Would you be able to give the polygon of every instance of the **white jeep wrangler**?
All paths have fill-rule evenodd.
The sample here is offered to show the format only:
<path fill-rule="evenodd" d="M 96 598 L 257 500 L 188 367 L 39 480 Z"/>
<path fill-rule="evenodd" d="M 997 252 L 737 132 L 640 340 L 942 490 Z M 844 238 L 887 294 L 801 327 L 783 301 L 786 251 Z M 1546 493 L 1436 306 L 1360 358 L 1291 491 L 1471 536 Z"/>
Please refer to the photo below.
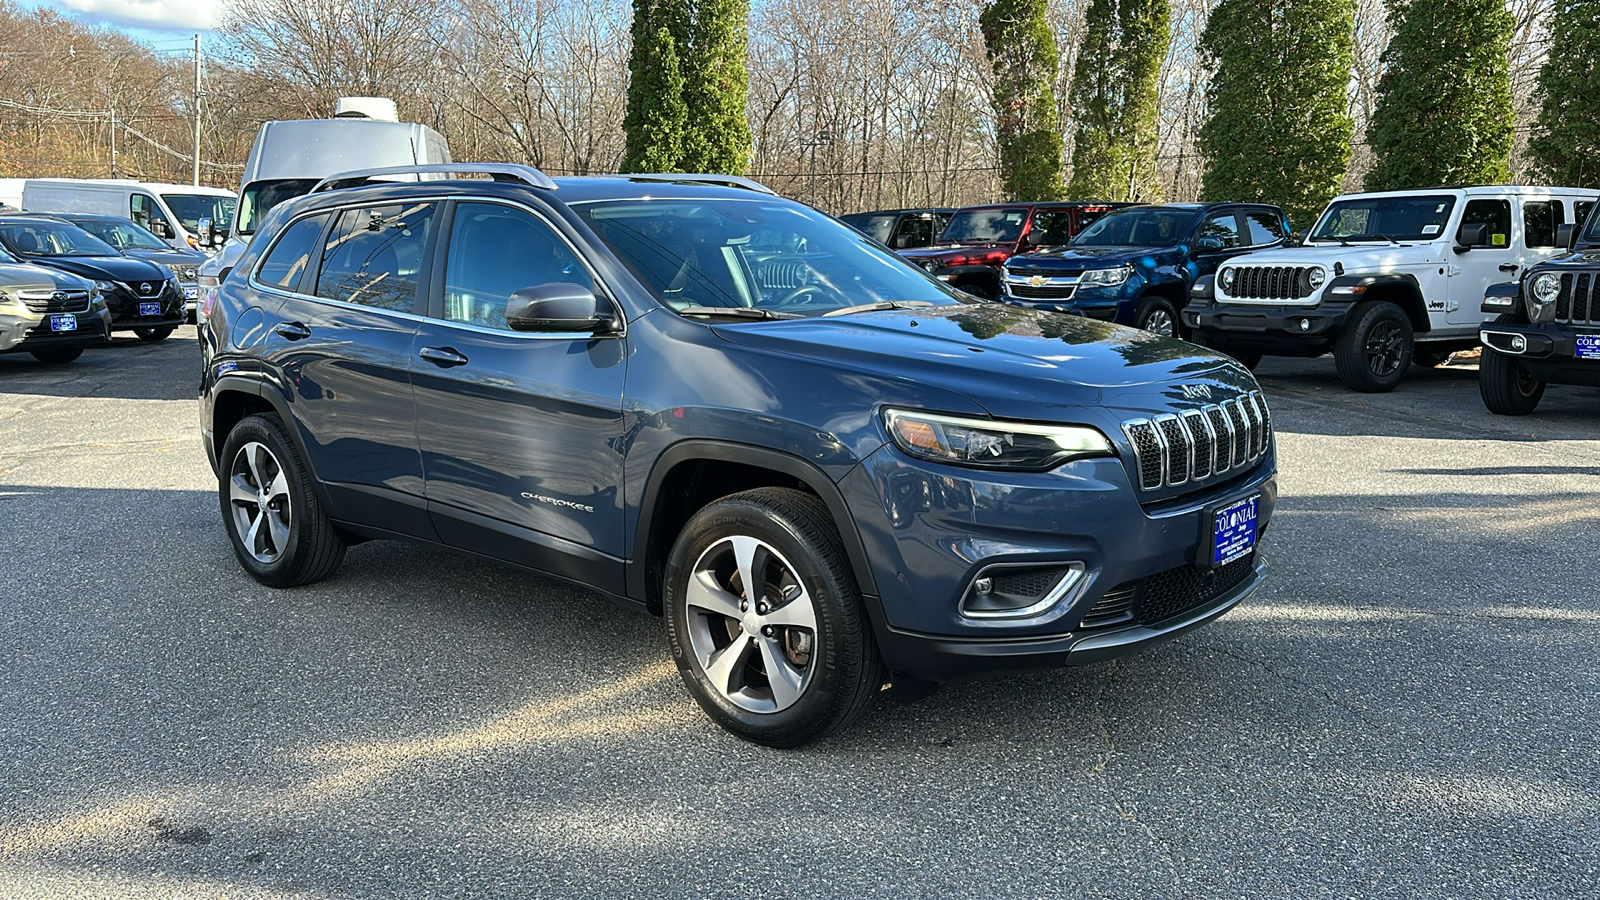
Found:
<path fill-rule="evenodd" d="M 1227 352 L 1253 367 L 1262 355 L 1314 357 L 1332 351 L 1342 383 L 1361 392 L 1394 390 L 1411 364 L 1435 367 L 1455 352 L 1478 345 L 1482 299 L 1489 284 L 1514 280 L 1526 268 L 1560 251 L 1571 226 L 1581 225 L 1600 193 L 1594 189 L 1481 186 L 1343 195 L 1331 201 L 1301 245 L 1243 255 L 1230 260 L 1214 277 L 1197 280 L 1183 317 L 1196 342 Z"/>

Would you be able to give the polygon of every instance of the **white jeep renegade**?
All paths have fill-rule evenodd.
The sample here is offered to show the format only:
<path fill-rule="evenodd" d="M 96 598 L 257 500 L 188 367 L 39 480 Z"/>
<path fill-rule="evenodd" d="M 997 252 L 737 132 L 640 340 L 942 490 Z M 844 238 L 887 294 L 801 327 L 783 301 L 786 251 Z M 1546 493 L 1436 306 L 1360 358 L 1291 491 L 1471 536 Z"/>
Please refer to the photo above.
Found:
<path fill-rule="evenodd" d="M 1253 367 L 1262 355 L 1315 357 L 1332 351 L 1342 383 L 1360 392 L 1392 391 L 1411 365 L 1437 366 L 1455 352 L 1477 346 L 1482 299 L 1489 284 L 1513 280 L 1526 268 L 1560 251 L 1571 228 L 1583 222 L 1600 191 L 1571 188 L 1481 186 L 1344 195 L 1331 201 L 1301 245 L 1248 254 L 1230 260 L 1213 278 L 1198 281 L 1183 316 L 1196 342 L 1228 352 Z"/>

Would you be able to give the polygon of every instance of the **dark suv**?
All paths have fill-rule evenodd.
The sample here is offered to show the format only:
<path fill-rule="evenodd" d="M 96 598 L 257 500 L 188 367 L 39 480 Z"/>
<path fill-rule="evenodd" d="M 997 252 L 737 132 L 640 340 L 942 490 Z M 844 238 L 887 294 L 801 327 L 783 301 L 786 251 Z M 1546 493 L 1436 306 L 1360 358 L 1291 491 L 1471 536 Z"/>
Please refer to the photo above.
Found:
<path fill-rule="evenodd" d="M 872 211 L 841 216 L 839 220 L 894 250 L 922 248 L 934 244 L 956 210 L 947 208 Z"/>
<path fill-rule="evenodd" d="M 693 697 L 722 726 L 759 743 L 793 747 L 855 718 L 887 682 L 908 699 L 947 679 L 1113 659 L 1221 616 L 1263 581 L 1256 547 L 1275 506 L 1275 453 L 1269 411 L 1249 371 L 1215 352 L 1089 319 L 973 302 L 829 217 L 740 178 L 680 175 L 551 179 L 529 167 L 475 163 L 348 173 L 275 210 L 203 309 L 200 426 L 218 478 L 221 512 L 240 565 L 268 586 L 302 585 L 333 573 L 353 540 L 391 537 L 435 544 L 581 583 L 665 617 L 671 652 Z M 404 174 L 445 179 L 394 184 Z"/>
<path fill-rule="evenodd" d="M 1519 281 L 1491 285 L 1480 308 L 1483 313 L 1499 315 L 1479 330 L 1483 349 L 1479 370 L 1480 391 L 1484 404 L 1493 414 L 1526 415 L 1537 407 L 1549 383 L 1600 387 L 1600 206 L 1591 211 L 1581 233 L 1572 224 L 1559 225 L 1556 242 L 1568 252 L 1527 269 Z"/>
<path fill-rule="evenodd" d="M 7 215 L 0 218 L 0 246 L 26 262 L 61 270 L 92 281 L 97 293 L 111 313 L 111 330 L 132 330 L 141 340 L 158 341 L 168 337 L 187 317 L 184 297 L 173 271 L 157 263 L 125 256 L 99 238 L 68 222 L 50 216 Z"/>
<path fill-rule="evenodd" d="M 1217 203 L 1146 205 L 1109 212 L 1075 237 L 1067 248 L 1013 257 L 1005 265 L 1003 281 L 1006 302 L 1109 320 L 1170 336 L 1180 335 L 1179 310 L 1187 303 L 1191 287 L 1199 277 L 1213 273 L 1221 262 L 1243 253 L 1282 245 L 1290 230 L 1282 209 L 1264 204 Z"/>
<path fill-rule="evenodd" d="M 1094 202 L 1051 202 L 1047 203 L 1020 203 L 970 207 L 957 210 L 934 245 L 920 250 L 904 251 L 902 255 L 938 278 L 972 295 L 992 300 L 1000 296 L 1000 266 L 1016 254 L 1063 246 L 1104 213 L 1127 204 Z"/>

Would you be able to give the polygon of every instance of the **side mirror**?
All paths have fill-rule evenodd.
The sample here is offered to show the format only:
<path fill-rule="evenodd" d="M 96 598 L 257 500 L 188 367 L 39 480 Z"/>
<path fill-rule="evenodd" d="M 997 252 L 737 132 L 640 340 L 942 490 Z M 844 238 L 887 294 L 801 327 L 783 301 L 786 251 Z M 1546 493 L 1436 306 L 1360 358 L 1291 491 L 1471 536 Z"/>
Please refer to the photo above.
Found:
<path fill-rule="evenodd" d="M 1223 248 L 1223 243 L 1220 237 L 1207 235 L 1199 237 L 1195 242 L 1195 251 L 1201 253 L 1205 253 L 1221 251 Z"/>
<path fill-rule="evenodd" d="M 149 223 L 149 229 L 160 238 L 165 239 L 170 239 L 172 235 L 171 231 L 165 221 L 160 219 L 152 219 Z"/>
<path fill-rule="evenodd" d="M 1488 225 L 1480 223 L 1464 224 L 1458 229 L 1456 241 L 1455 252 L 1460 253 L 1466 252 L 1476 247 L 1486 246 L 1488 237 Z"/>
<path fill-rule="evenodd" d="M 595 333 L 609 331 L 614 320 L 610 304 L 599 297 L 591 290 L 580 285 L 559 282 L 526 287 L 512 294 L 506 305 L 506 321 L 512 330 L 524 332 L 578 332 Z"/>
<path fill-rule="evenodd" d="M 209 218 L 201 218 L 198 223 L 197 234 L 200 241 L 205 244 L 209 244 L 213 242 L 214 232 L 213 221 Z"/>
<path fill-rule="evenodd" d="M 1557 229 L 1557 246 L 1570 250 L 1575 246 L 1578 233 L 1578 226 L 1574 224 L 1560 224 Z"/>
<path fill-rule="evenodd" d="M 1304 246 L 1306 239 L 1306 232 L 1302 231 L 1296 231 L 1290 233 L 1285 240 L 1285 246 L 1294 247 Z"/>

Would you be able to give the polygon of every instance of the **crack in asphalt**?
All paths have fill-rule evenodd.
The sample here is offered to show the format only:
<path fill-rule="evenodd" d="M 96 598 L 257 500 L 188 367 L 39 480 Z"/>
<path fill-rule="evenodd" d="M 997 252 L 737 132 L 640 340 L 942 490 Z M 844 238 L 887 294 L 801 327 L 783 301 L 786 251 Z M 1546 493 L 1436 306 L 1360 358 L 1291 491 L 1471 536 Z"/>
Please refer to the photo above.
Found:
<path fill-rule="evenodd" d="M 1281 671 L 1262 659 L 1242 655 L 1217 646 L 1196 645 L 1199 649 L 1208 650 L 1255 666 L 1276 677 L 1304 688 L 1322 697 L 1331 704 L 1347 713 L 1367 728 L 1377 731 L 1384 730 L 1380 724 L 1370 719 L 1361 711 L 1349 705 L 1318 685 Z"/>
<path fill-rule="evenodd" d="M 1087 774 L 1097 779 L 1120 817 L 1141 829 L 1158 851 L 1170 870 L 1174 883 L 1180 896 L 1189 896 L 1184 889 L 1181 869 L 1167 842 L 1157 835 L 1149 824 L 1138 818 L 1137 814 L 1125 804 L 1107 772 L 1110 761 L 1118 750 L 1115 738 L 1104 715 L 1101 697 L 1096 697 L 1093 703 L 1093 710 L 1100 735 L 1107 747 L 1100 760 L 1088 770 Z"/>

